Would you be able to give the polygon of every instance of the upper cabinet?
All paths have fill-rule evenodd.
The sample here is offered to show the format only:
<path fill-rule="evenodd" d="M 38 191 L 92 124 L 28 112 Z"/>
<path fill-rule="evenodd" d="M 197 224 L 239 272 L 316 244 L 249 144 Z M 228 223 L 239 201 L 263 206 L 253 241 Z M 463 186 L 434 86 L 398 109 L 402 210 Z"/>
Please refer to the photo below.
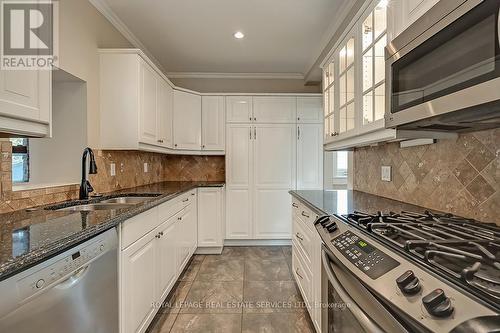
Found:
<path fill-rule="evenodd" d="M 192 93 L 176 90 L 174 90 L 174 148 L 188 150 L 200 150 L 202 145 L 201 142 L 201 96 Z"/>
<path fill-rule="evenodd" d="M 323 109 L 322 99 L 318 97 L 297 97 L 297 123 L 322 123 L 323 119 L 322 115 Z"/>
<path fill-rule="evenodd" d="M 325 145 L 327 149 L 339 150 L 372 143 L 380 140 L 395 139 L 395 130 L 386 130 L 384 117 L 385 111 L 385 47 L 387 43 L 388 26 L 387 1 L 383 0 L 376 0 L 369 3 L 362 11 L 356 22 L 352 23 L 344 34 L 343 38 L 331 52 L 330 58 L 323 64 L 323 85 Z"/>
<path fill-rule="evenodd" d="M 202 110 L 201 108 L 202 115 L 201 121 L 202 127 L 202 150 L 209 151 L 223 151 L 225 147 L 225 123 L 224 100 L 224 96 L 202 96 Z"/>
<path fill-rule="evenodd" d="M 16 136 L 41 137 L 49 137 L 51 134 L 51 123 L 52 73 L 48 70 L 0 70 L 0 133 Z"/>
<path fill-rule="evenodd" d="M 407 28 L 419 18 L 436 4 L 440 0 L 391 0 L 388 9 L 388 14 L 390 18 L 389 22 L 391 26 L 389 38 L 393 39 L 394 38 Z"/>
<path fill-rule="evenodd" d="M 292 123 L 296 122 L 296 97 L 280 96 L 259 96 L 253 98 L 253 121 L 260 123 Z"/>
<path fill-rule="evenodd" d="M 253 98 L 250 96 L 226 96 L 226 114 L 228 123 L 241 123 L 253 121 Z"/>
<path fill-rule="evenodd" d="M 157 87 L 157 106 L 158 110 L 157 114 L 158 138 L 157 142 L 164 147 L 169 148 L 173 146 L 173 121 L 172 123 L 173 115 L 173 89 L 167 82 L 163 80 L 159 80 Z"/>

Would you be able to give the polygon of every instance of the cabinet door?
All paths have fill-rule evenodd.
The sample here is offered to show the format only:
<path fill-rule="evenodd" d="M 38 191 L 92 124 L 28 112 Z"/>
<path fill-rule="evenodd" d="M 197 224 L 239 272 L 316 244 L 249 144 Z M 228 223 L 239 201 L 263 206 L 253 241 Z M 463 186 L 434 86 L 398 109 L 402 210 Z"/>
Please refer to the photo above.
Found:
<path fill-rule="evenodd" d="M 207 247 L 221 247 L 223 239 L 222 234 L 222 188 L 198 188 L 198 246 Z"/>
<path fill-rule="evenodd" d="M 140 95 L 141 99 L 140 104 L 140 141 L 149 144 L 157 145 L 157 84 L 158 78 L 157 73 L 148 65 L 142 62 L 141 67 L 141 72 Z"/>
<path fill-rule="evenodd" d="M 252 194 L 251 196 L 253 178 L 252 169 L 253 161 L 253 127 L 249 125 L 239 124 L 229 124 L 226 129 L 227 140 L 226 157 L 226 181 L 227 185 L 226 194 L 226 237 L 230 239 L 244 239 L 251 238 L 252 234 Z"/>
<path fill-rule="evenodd" d="M 124 332 L 128 333 L 143 332 L 146 328 L 155 311 L 152 305 L 157 299 L 158 294 L 157 285 L 157 274 L 156 245 L 156 230 L 151 232 L 130 246 L 121 253 L 122 259 L 122 271 L 121 275 L 122 281 L 122 296 L 121 301 L 123 305 L 123 314 L 122 318 L 123 322 Z"/>
<path fill-rule="evenodd" d="M 15 118 L 25 119 L 48 124 L 51 117 L 51 71 L 43 70 L 36 71 L 34 70 L 0 70 L 0 114 L 14 117 Z"/>
<path fill-rule="evenodd" d="M 178 216 L 173 216 L 160 227 L 161 235 L 158 242 L 158 259 L 157 263 L 159 268 L 159 286 L 160 300 L 162 300 L 166 297 L 176 280 L 176 256 L 171 254 L 175 253 L 176 236 L 175 231 L 176 226 L 174 221 Z"/>
<path fill-rule="evenodd" d="M 202 149 L 209 151 L 223 151 L 225 147 L 225 128 L 224 105 L 224 96 L 202 96 Z"/>
<path fill-rule="evenodd" d="M 300 123 L 322 123 L 323 117 L 323 105 L 321 97 L 297 97 L 297 121 Z"/>
<path fill-rule="evenodd" d="M 174 146 L 176 149 L 195 150 L 201 150 L 201 96 L 181 91 L 174 90 Z"/>
<path fill-rule="evenodd" d="M 165 81 L 161 78 L 159 78 L 158 83 L 158 94 L 157 98 L 158 118 L 158 141 L 159 145 L 169 148 L 173 148 L 173 88 Z"/>
<path fill-rule="evenodd" d="M 261 123 L 296 123 L 296 97 L 259 96 L 253 98 L 254 121 Z"/>
<path fill-rule="evenodd" d="M 176 234 L 177 242 L 176 249 L 176 262 L 178 273 L 180 273 L 188 262 L 194 246 L 196 246 L 197 240 L 196 211 L 193 204 L 187 205 L 180 214 L 178 219 L 176 229 L 177 227 Z"/>
<path fill-rule="evenodd" d="M 253 121 L 253 102 L 251 96 L 226 96 L 226 118 L 228 123 L 248 122 Z"/>
<path fill-rule="evenodd" d="M 296 126 L 291 124 L 257 125 L 254 146 L 254 159 L 253 163 L 254 173 L 254 237 L 258 239 L 265 239 L 290 238 L 292 229 L 291 222 L 292 218 L 290 209 L 291 199 L 288 191 L 294 188 L 296 175 Z"/>
<path fill-rule="evenodd" d="M 321 124 L 299 124 L 297 127 L 297 190 L 304 190 L 323 189 L 323 128 Z"/>

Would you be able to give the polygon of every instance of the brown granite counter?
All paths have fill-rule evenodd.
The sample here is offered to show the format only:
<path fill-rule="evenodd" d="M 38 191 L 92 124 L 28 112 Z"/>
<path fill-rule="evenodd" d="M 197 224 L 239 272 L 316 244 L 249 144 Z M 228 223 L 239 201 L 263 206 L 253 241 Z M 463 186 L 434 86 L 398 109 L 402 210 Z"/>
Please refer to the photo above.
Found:
<path fill-rule="evenodd" d="M 44 209 L 51 206 L 44 206 L 34 211 L 21 210 L 9 213 L 0 214 L 0 281 L 38 263 L 92 237 L 116 226 L 121 222 L 190 190 L 200 187 L 224 186 L 224 182 L 162 182 L 113 192 L 105 194 L 105 199 L 118 196 L 143 194 L 148 195 L 156 195 L 146 202 L 122 209 L 78 212 L 50 210 Z M 68 201 L 56 205 L 59 207 L 74 206 L 76 201 Z M 91 203 L 103 200 L 102 198 L 83 201 L 77 203 Z"/>

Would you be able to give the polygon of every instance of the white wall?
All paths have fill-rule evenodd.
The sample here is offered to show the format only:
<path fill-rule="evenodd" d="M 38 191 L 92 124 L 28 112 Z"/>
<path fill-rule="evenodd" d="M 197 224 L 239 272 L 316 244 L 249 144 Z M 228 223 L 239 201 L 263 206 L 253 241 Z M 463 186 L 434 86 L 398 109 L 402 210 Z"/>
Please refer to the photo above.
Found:
<path fill-rule="evenodd" d="M 79 183 L 81 175 L 81 156 L 87 142 L 87 91 L 86 82 L 79 80 L 53 81 L 53 137 L 49 139 L 30 139 L 30 185 L 63 184 Z"/>

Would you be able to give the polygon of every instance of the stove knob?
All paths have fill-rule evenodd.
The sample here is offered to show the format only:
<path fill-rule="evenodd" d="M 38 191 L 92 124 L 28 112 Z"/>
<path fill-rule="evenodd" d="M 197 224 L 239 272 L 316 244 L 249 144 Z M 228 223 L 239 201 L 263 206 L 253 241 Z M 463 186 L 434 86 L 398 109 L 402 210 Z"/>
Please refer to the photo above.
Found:
<path fill-rule="evenodd" d="M 423 304 L 428 312 L 432 315 L 439 317 L 447 317 L 452 314 L 454 309 L 451 303 L 451 300 L 447 297 L 442 289 L 436 289 L 422 299 Z"/>
<path fill-rule="evenodd" d="M 336 223 L 334 222 L 332 222 L 332 223 L 326 226 L 327 231 L 330 233 L 331 233 L 337 230 L 338 228 Z"/>
<path fill-rule="evenodd" d="M 396 282 L 400 290 L 405 294 L 409 295 L 413 295 L 419 292 L 421 289 L 420 283 L 418 278 L 417 278 L 412 270 L 408 270 L 396 279 Z"/>

